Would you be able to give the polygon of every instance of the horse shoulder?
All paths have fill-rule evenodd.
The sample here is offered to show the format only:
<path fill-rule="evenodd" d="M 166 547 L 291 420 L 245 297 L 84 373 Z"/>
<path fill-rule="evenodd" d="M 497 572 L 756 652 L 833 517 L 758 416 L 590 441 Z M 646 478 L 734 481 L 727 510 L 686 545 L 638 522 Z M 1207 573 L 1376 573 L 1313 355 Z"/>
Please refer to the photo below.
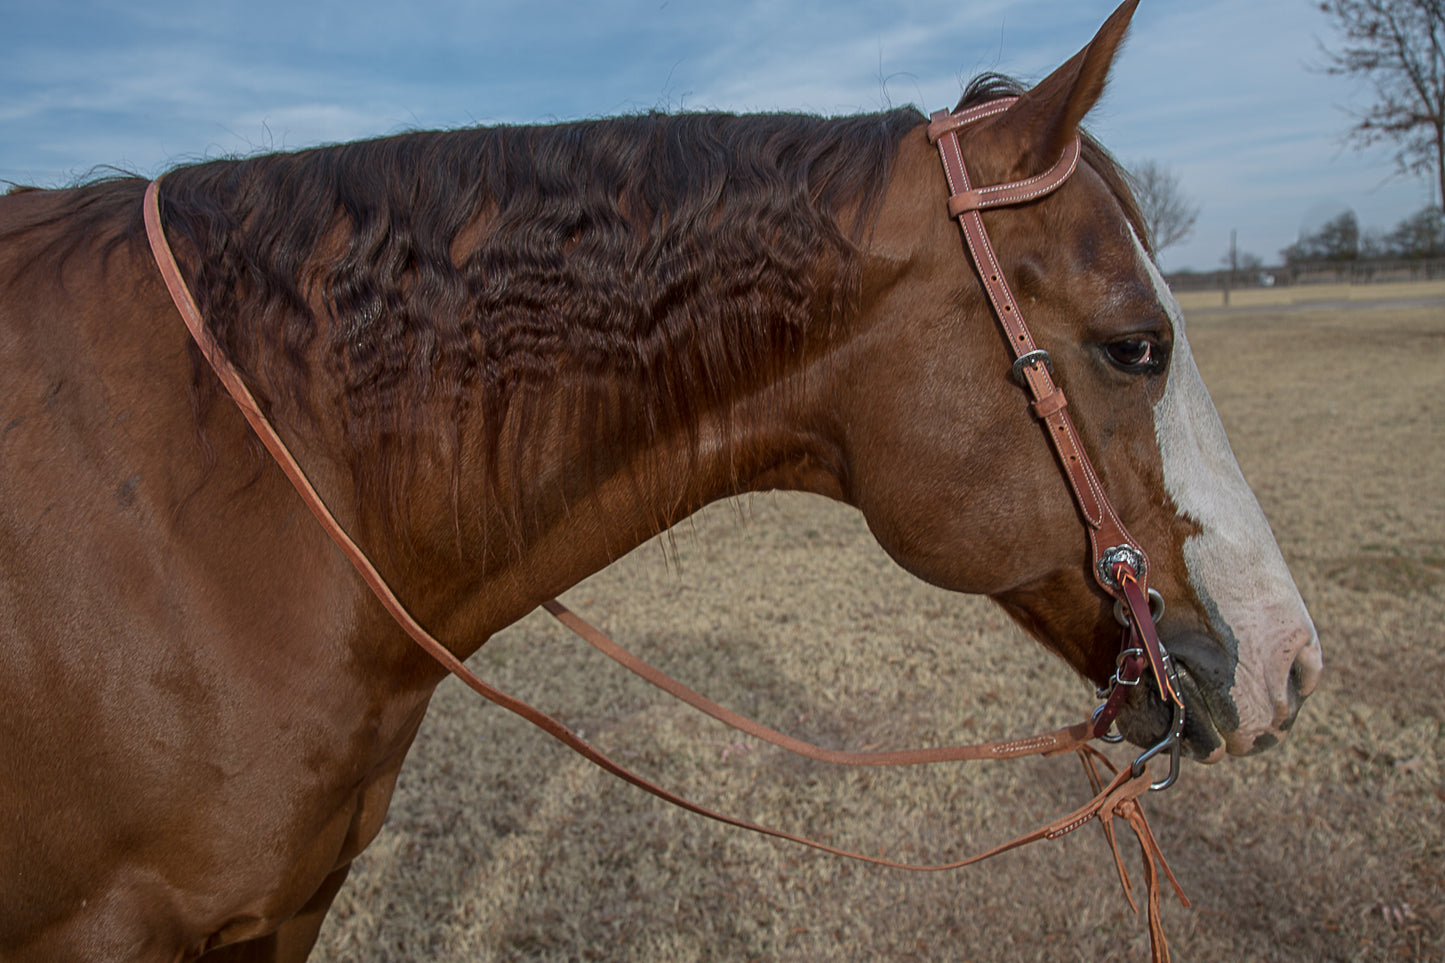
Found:
<path fill-rule="evenodd" d="M 86 242 L 38 258 L 64 221 L 0 244 L 0 545 L 0 803 L 0 825 L 26 828 L 1 834 L 0 956 L 66 958 L 84 944 L 120 960 L 126 933 L 190 947 L 225 929 L 275 927 L 374 837 L 430 692 L 425 680 L 394 693 L 358 657 L 357 638 L 377 633 L 362 612 L 361 591 L 284 481 L 258 463 L 238 415 L 219 406 L 198 423 L 187 334 L 143 256 L 129 247 Z M 46 195 L 20 194 L 0 202 L 0 228 L 45 218 Z"/>

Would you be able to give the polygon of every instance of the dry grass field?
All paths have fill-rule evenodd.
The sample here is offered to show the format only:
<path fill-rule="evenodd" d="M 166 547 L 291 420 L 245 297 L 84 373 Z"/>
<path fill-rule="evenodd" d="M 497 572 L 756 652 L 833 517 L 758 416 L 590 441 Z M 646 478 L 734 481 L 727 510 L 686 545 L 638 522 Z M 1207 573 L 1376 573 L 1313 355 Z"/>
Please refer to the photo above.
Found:
<path fill-rule="evenodd" d="M 1284 747 L 1208 768 L 1190 763 L 1176 788 L 1145 800 L 1156 832 L 1194 907 L 1166 904 L 1165 922 L 1176 961 L 1442 960 L 1445 942 L 1445 300 L 1407 299 L 1393 305 L 1283 305 L 1190 313 L 1190 339 L 1242 465 L 1263 504 L 1322 635 L 1328 673 Z M 328 961 L 1072 961 L 1148 959 L 1146 927 L 1121 898 L 1102 836 L 1094 827 L 954 873 L 913 875 L 854 863 L 705 822 L 616 781 L 450 681 L 442 686 L 402 777 L 386 829 L 355 867 L 313 958 Z M 902 746 L 1003 737 L 1079 720 L 1093 707 L 1092 691 L 982 601 L 937 591 L 902 573 L 879 551 L 857 514 L 817 498 L 773 495 L 715 507 L 576 588 L 565 600 L 643 655 L 727 705 L 812 741 L 841 746 Z M 607 752 L 707 804 L 852 846 L 918 860 L 943 860 L 981 849 L 1082 802 L 1088 789 L 1072 758 L 892 773 L 832 769 L 748 743 L 624 674 L 538 613 L 491 641 L 471 664 L 492 681 L 558 715 Z M 1139 876 L 1131 837 L 1125 855 Z"/>
<path fill-rule="evenodd" d="M 1297 305 L 1324 306 L 1345 303 L 1359 305 L 1386 302 L 1434 302 L 1445 298 L 1445 280 L 1364 285 L 1338 284 L 1318 284 L 1239 289 L 1230 293 L 1229 307 L 1236 309 L 1255 308 L 1274 308 Z M 1223 292 L 1218 290 L 1186 291 L 1178 295 L 1179 302 L 1186 311 L 1198 311 L 1225 307 Z"/>

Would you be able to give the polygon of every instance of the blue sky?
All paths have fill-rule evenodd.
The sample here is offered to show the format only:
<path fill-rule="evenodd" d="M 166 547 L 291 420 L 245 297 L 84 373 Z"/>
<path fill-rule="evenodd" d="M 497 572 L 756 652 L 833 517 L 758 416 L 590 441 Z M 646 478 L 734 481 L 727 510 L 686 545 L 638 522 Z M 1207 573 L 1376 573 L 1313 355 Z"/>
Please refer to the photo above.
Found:
<path fill-rule="evenodd" d="M 0 179 L 56 187 L 107 164 L 150 175 L 187 161 L 383 135 L 409 129 L 562 120 L 652 109 L 801 110 L 834 115 L 912 103 L 927 111 L 954 104 L 964 80 L 986 69 L 1036 81 L 1085 44 L 1115 5 L 1112 0 L 599 0 L 585 3 L 502 0 L 385 0 L 0 0 Z M 1310 0 L 1144 0 L 1109 92 L 1088 126 L 1124 162 L 1152 159 L 1174 170 L 1202 212 L 1194 237 L 1163 253 L 1166 269 L 1217 267 L 1236 228 L 1241 249 L 1271 260 L 1305 228 L 1352 207 L 1366 228 L 1388 228 L 1433 200 L 1426 181 L 1396 179 L 1387 149 L 1361 153 L 1342 147 L 1346 104 L 1365 102 L 1360 85 L 1308 69 L 1321 60 L 1317 41 L 1333 39 L 1329 24 Z"/>

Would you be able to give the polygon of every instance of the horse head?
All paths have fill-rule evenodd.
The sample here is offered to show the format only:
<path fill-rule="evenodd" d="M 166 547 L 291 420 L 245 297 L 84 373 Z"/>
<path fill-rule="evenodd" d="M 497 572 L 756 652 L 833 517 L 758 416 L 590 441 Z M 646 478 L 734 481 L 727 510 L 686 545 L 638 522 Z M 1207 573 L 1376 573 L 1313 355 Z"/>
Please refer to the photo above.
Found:
<path fill-rule="evenodd" d="M 1038 344 L 1047 349 L 1084 447 L 1120 519 L 1149 556 L 1148 582 L 1166 604 L 1158 630 L 1179 671 L 1186 712 L 1183 743 L 1193 757 L 1211 760 L 1270 748 L 1287 731 L 1322 670 L 1318 636 L 1260 507 L 1238 467 L 1187 343 L 1183 315 L 1155 265 L 1144 228 L 1119 168 L 1088 138 L 1075 174 L 1049 196 L 982 213 L 1003 273 Z M 858 343 L 888 349 L 844 351 L 830 363 L 862 397 L 840 428 L 847 457 L 845 496 L 861 508 L 882 545 L 907 569 L 937 585 L 991 595 L 1028 631 L 1097 685 L 1108 683 L 1120 649 L 1113 599 L 1095 577 L 1086 530 L 1054 453 L 1009 372 L 1013 356 L 944 207 L 945 189 L 936 154 L 917 142 L 901 152 L 897 180 L 927 188 L 891 193 L 878 218 L 866 269 L 878 282 L 867 290 Z M 983 186 L 1026 179 L 1051 167 L 1079 135 L 1079 124 L 1099 97 L 1136 4 L 1127 2 L 1080 53 L 1028 92 L 1003 89 L 996 80 L 974 85 L 961 108 L 1008 93 L 1021 94 L 1011 106 L 959 132 L 971 180 Z M 1120 731 L 1143 746 L 1156 742 L 1168 725 L 1162 701 L 1138 685 L 1119 720 Z"/>

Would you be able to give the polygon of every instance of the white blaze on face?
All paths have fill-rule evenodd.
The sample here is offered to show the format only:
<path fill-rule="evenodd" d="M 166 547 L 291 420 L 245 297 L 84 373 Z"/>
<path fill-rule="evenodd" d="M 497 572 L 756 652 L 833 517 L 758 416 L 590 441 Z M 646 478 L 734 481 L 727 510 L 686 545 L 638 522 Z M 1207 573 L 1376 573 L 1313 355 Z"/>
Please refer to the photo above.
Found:
<path fill-rule="evenodd" d="M 1238 730 L 1222 733 L 1230 753 L 1249 752 L 1259 735 L 1281 736 L 1280 726 L 1293 712 L 1287 684 L 1299 659 L 1299 696 L 1311 691 L 1322 665 L 1317 633 L 1282 557 L 1265 516 L 1236 463 L 1216 411 L 1195 364 L 1185 335 L 1183 313 L 1141 245 L 1139 252 L 1174 328 L 1174 343 L 1165 391 L 1155 409 L 1155 430 L 1161 456 L 1165 487 L 1181 513 L 1201 528 L 1182 547 L 1190 584 L 1210 615 L 1213 630 L 1228 652 L 1234 671 L 1229 691 L 1212 694 L 1229 698 L 1238 716 Z M 1225 726 L 1231 720 L 1216 718 L 1215 724 Z"/>

